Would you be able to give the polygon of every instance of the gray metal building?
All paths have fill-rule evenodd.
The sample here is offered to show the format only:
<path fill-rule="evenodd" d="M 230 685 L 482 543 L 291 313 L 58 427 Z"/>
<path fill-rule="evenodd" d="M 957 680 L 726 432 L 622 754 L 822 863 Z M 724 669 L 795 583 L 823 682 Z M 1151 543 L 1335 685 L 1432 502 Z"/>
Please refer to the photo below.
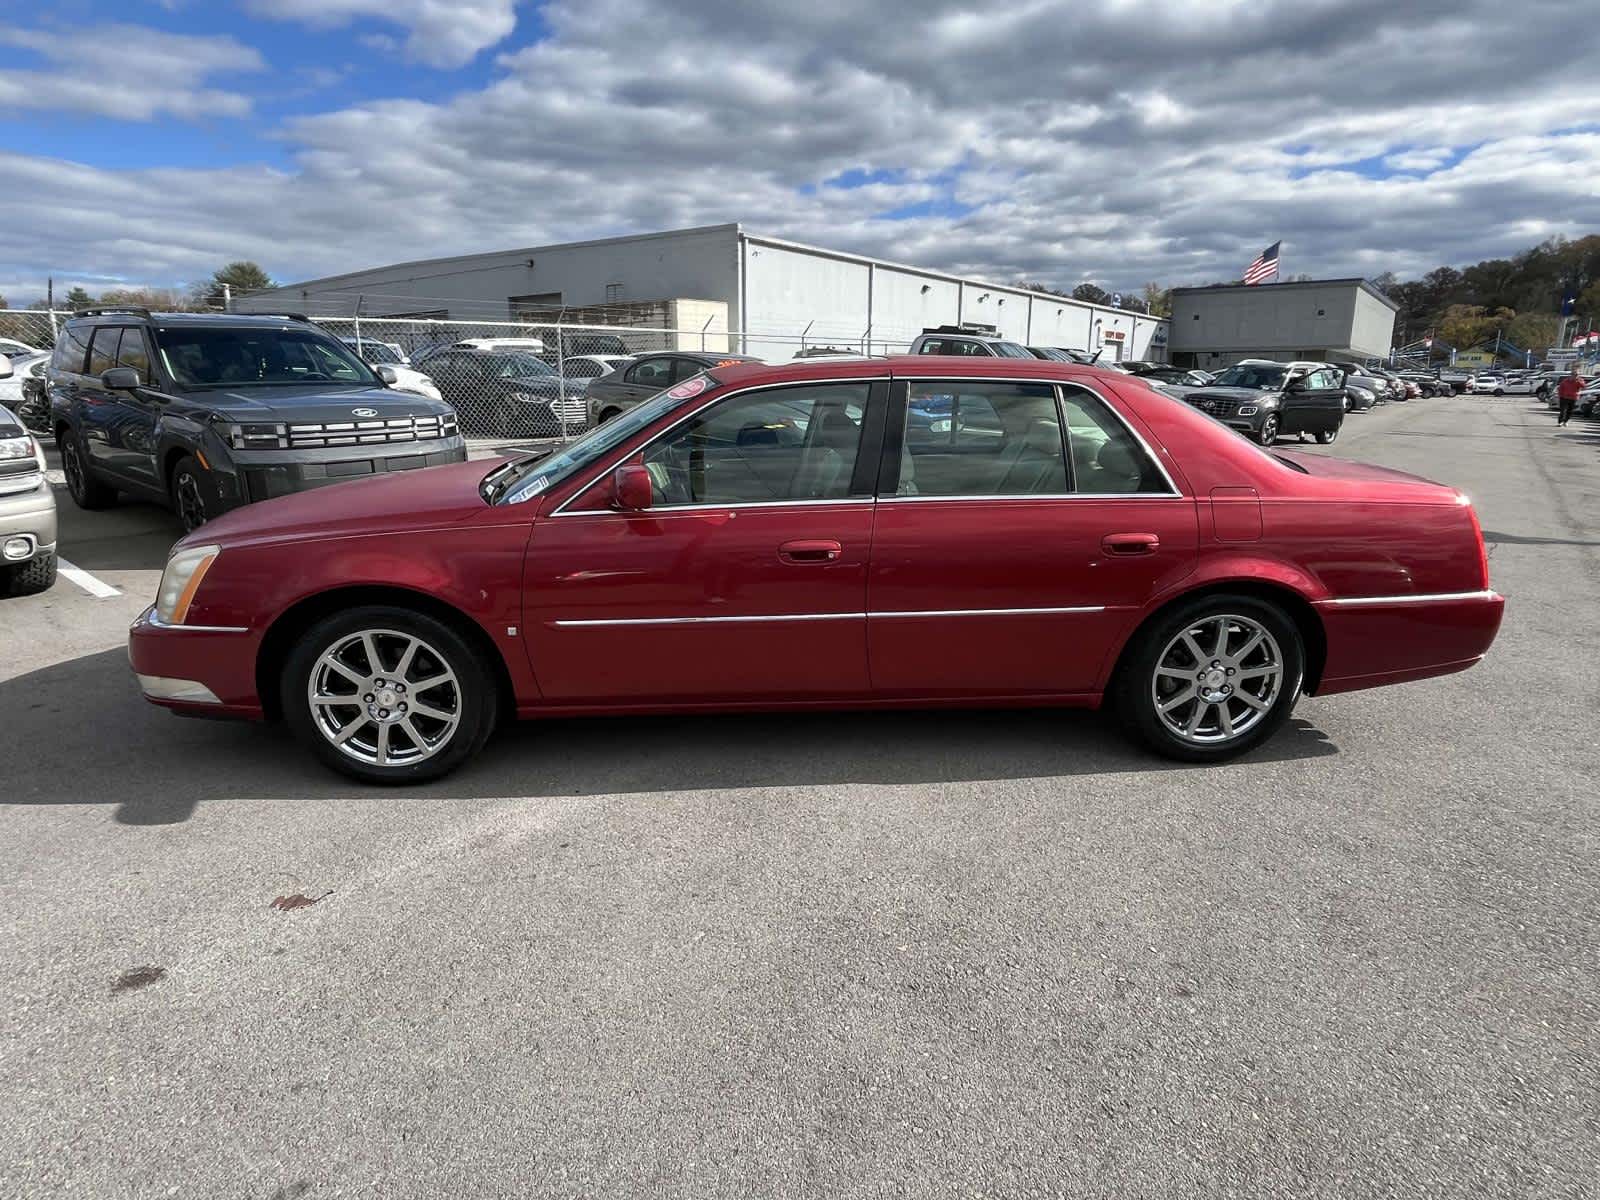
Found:
<path fill-rule="evenodd" d="M 1238 284 L 1173 289 L 1169 348 L 1171 360 L 1178 365 L 1212 369 L 1248 358 L 1357 362 L 1389 355 L 1398 306 L 1366 279 L 1346 279 L 1249 285 Z"/>
<path fill-rule="evenodd" d="M 242 298 L 236 307 L 253 311 L 299 311 L 315 316 L 353 316 L 358 304 L 364 317 L 398 316 L 477 321 L 553 320 L 556 312 L 585 309 L 581 320 L 592 324 L 600 306 L 659 310 L 663 301 L 699 301 L 724 309 L 735 348 L 773 359 L 788 359 L 801 342 L 882 353 L 901 350 L 926 327 L 967 322 L 991 325 L 1016 342 L 1101 351 L 1105 359 L 1164 358 L 1166 321 L 1120 309 L 748 233 L 737 223 L 699 228 L 408 262 L 288 285 Z"/>

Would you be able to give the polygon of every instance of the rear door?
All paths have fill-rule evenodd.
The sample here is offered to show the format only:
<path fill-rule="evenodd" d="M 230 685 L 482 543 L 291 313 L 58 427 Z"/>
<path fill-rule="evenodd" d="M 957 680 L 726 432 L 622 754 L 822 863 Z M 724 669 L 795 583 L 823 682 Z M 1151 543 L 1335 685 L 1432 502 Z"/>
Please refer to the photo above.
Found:
<path fill-rule="evenodd" d="M 1193 570 L 1198 546 L 1194 501 L 1179 492 L 1135 433 L 1104 398 L 1077 385 L 925 378 L 896 383 L 889 411 L 868 591 L 868 656 L 874 692 L 884 698 L 1084 694 L 1095 690 L 1109 649 L 1133 612 L 1170 583 Z"/>
<path fill-rule="evenodd" d="M 159 410 L 157 404 L 142 392 L 106 389 L 100 380 L 104 372 L 119 364 L 121 339 L 128 335 L 130 364 L 142 363 L 141 380 L 149 382 L 149 359 L 141 329 L 101 324 L 93 330 L 87 369 L 80 388 L 80 409 L 85 448 L 97 472 L 101 477 L 143 490 L 158 488 L 155 465 L 155 425 Z"/>

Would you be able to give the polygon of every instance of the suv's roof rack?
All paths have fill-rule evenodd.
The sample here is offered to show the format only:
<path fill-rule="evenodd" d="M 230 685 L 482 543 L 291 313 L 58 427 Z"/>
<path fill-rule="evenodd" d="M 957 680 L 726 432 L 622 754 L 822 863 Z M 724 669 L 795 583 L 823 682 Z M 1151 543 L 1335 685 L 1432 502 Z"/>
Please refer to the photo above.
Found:
<path fill-rule="evenodd" d="M 131 305 L 106 305 L 79 309 L 74 312 L 73 316 L 96 316 L 129 313 L 143 316 L 148 318 L 152 316 L 151 310 L 146 307 Z"/>

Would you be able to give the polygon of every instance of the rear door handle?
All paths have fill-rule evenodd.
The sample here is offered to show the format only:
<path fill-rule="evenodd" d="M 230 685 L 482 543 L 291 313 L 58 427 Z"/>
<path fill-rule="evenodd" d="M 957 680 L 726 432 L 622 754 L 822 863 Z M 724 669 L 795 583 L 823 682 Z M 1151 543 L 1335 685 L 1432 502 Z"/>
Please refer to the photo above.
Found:
<path fill-rule="evenodd" d="M 782 561 L 798 565 L 824 563 L 837 560 L 842 554 L 843 550 L 841 543 L 835 540 L 819 539 L 802 539 L 783 543 L 779 548 L 779 556 Z"/>
<path fill-rule="evenodd" d="M 1160 543 L 1158 535 L 1149 533 L 1117 533 L 1106 535 L 1102 540 L 1102 548 L 1110 556 L 1130 556 L 1151 554 L 1159 549 Z"/>

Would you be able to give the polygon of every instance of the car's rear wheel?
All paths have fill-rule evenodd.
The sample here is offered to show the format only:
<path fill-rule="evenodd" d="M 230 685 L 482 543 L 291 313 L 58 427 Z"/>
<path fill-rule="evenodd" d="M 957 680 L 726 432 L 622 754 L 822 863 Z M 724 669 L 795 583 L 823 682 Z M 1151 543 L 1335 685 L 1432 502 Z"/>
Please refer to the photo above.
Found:
<path fill-rule="evenodd" d="M 341 613 L 316 624 L 297 642 L 282 676 L 282 711 L 298 736 L 329 766 L 363 781 L 386 784 L 419 782 L 444 776 L 478 751 L 493 730 L 497 709 L 496 677 L 477 649 L 456 629 L 430 615 L 402 607 L 368 606 Z"/>
<path fill-rule="evenodd" d="M 26 563 L 0 568 L 0 595 L 20 596 L 41 593 L 53 586 L 57 578 L 57 560 L 54 552 L 47 552 L 36 556 Z"/>
<path fill-rule="evenodd" d="M 1302 640 L 1293 622 L 1280 608 L 1251 596 L 1218 594 L 1183 603 L 1139 632 L 1123 661 L 1115 687 L 1115 700 L 1126 727 L 1140 740 L 1163 756 L 1190 762 L 1218 762 L 1245 752 L 1269 738 L 1289 718 L 1302 686 L 1305 658 Z"/>
<path fill-rule="evenodd" d="M 97 510 L 109 507 L 116 502 L 116 490 L 93 477 L 77 436 L 69 429 L 63 429 L 58 436 L 58 447 L 62 460 L 63 472 L 69 493 L 78 507 L 88 510 Z"/>
<path fill-rule="evenodd" d="M 203 469 L 193 456 L 184 456 L 175 464 L 170 485 L 173 508 L 186 532 L 191 532 L 203 525 L 211 517 L 205 497 L 205 489 L 203 481 Z"/>
<path fill-rule="evenodd" d="M 1277 439 L 1279 428 L 1279 419 L 1274 415 L 1265 419 L 1257 436 L 1258 443 L 1264 446 L 1271 446 Z"/>
<path fill-rule="evenodd" d="M 1325 445 L 1333 443 L 1337 438 L 1339 432 L 1338 428 L 1327 428 L 1329 429 L 1318 430 L 1315 435 L 1316 441 L 1320 444 Z"/>

